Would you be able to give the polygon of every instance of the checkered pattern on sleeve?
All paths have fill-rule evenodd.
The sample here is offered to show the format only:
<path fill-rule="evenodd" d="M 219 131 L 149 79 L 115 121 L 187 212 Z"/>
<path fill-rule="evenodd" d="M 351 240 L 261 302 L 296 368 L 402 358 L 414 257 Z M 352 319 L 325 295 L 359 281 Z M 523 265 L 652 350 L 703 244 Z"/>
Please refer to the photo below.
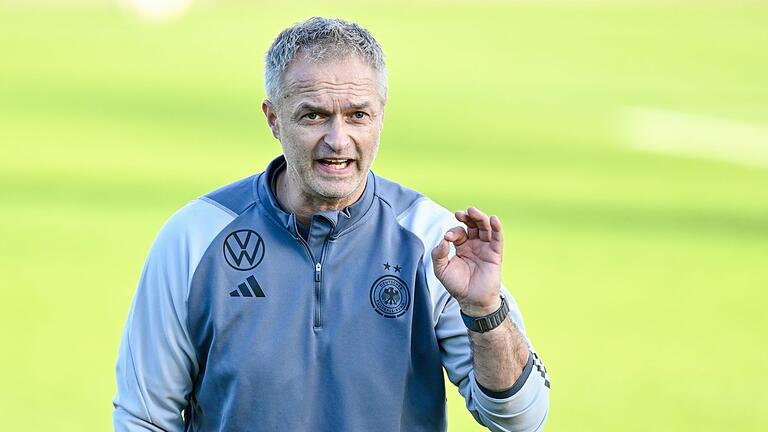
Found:
<path fill-rule="evenodd" d="M 550 381 L 547 372 L 546 368 L 536 352 L 532 352 L 534 359 L 533 365 L 537 370 L 545 381 L 545 386 L 550 389 Z"/>

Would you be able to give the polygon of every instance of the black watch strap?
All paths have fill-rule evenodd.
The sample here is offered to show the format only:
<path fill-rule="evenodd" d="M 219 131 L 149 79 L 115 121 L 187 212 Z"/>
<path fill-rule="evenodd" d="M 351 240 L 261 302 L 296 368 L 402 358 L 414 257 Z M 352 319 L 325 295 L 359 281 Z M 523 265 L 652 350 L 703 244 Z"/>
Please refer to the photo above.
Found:
<path fill-rule="evenodd" d="M 501 305 L 495 312 L 481 317 L 473 317 L 466 315 L 462 312 L 461 313 L 462 320 L 467 328 L 472 331 L 479 333 L 487 332 L 499 326 L 507 316 L 509 311 L 509 308 L 504 296 L 501 296 Z"/>

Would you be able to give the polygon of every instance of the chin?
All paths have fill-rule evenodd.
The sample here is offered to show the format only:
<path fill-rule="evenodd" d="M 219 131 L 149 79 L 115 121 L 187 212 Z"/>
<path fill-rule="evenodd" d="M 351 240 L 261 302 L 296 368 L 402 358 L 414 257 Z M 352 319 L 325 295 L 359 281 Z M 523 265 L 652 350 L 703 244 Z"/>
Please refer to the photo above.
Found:
<path fill-rule="evenodd" d="M 341 199 L 346 198 L 350 196 L 354 193 L 354 189 L 345 189 L 327 188 L 322 190 L 318 191 L 321 196 L 325 198 L 332 199 Z"/>
<path fill-rule="evenodd" d="M 323 182 L 314 190 L 321 196 L 330 199 L 344 199 L 354 194 L 359 184 L 348 180 L 343 182 Z"/>

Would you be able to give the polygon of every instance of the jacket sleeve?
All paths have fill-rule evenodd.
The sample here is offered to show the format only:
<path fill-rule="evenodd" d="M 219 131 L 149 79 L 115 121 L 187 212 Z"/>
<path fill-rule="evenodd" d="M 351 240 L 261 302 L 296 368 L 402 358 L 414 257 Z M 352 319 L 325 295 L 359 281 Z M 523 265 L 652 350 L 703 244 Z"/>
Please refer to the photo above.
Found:
<path fill-rule="evenodd" d="M 530 351 L 528 362 L 513 387 L 504 392 L 496 393 L 480 388 L 475 378 L 472 368 L 472 356 L 466 328 L 461 319 L 458 303 L 452 298 L 446 298 L 436 326 L 436 332 L 443 356 L 443 364 L 450 381 L 457 386 L 466 403 L 467 408 L 477 421 L 493 431 L 541 431 L 548 415 L 550 383 L 544 367 L 527 338 Z M 506 288 L 502 288 L 510 308 L 509 318 L 513 321 L 519 330 L 525 334 L 521 316 L 516 303 Z"/>
<path fill-rule="evenodd" d="M 194 200 L 174 214 L 160 231 L 147 257 L 131 306 L 119 349 L 116 371 L 117 381 L 117 392 L 114 398 L 113 422 L 115 431 L 124 432 L 153 431 L 184 431 L 184 423 L 181 412 L 188 404 L 188 400 L 198 368 L 197 357 L 187 329 L 187 303 L 189 282 L 196 266 L 215 235 L 233 218 L 221 209 L 205 201 Z"/>
<path fill-rule="evenodd" d="M 428 199 L 423 199 L 398 218 L 401 224 L 422 239 L 425 248 L 424 262 L 433 308 L 433 321 L 442 356 L 442 362 L 450 381 L 457 386 L 466 403 L 466 407 L 478 422 L 493 431 L 528 432 L 541 431 L 548 415 L 550 384 L 544 367 L 526 335 L 530 351 L 528 362 L 518 380 L 508 391 L 497 393 L 481 389 L 475 379 L 472 363 L 472 355 L 467 330 L 462 321 L 458 304 L 448 293 L 433 273 L 431 251 L 449 228 L 461 225 L 450 212 Z M 502 283 L 502 289 L 510 308 L 509 317 L 525 336 L 525 330 L 520 311 L 513 297 Z M 455 253 L 451 244 L 451 256 Z"/>

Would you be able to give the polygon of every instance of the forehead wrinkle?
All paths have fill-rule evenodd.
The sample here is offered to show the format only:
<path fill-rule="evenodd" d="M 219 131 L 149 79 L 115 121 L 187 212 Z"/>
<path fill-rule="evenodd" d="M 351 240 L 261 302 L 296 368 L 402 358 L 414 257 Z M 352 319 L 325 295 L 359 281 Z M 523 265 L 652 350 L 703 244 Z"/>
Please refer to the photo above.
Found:
<path fill-rule="evenodd" d="M 364 76 L 360 76 L 349 78 L 345 78 L 342 80 L 324 79 L 312 76 L 305 78 L 300 76 L 291 80 L 293 83 L 307 85 L 317 84 L 340 85 L 346 84 L 363 85 L 373 84 L 376 80 Z"/>
<path fill-rule="evenodd" d="M 314 100 L 321 100 L 329 98 L 364 98 L 367 96 L 375 95 L 375 92 L 359 90 L 355 91 L 340 90 L 328 91 L 308 90 L 294 93 L 290 93 L 289 96 L 296 96 Z"/>
<path fill-rule="evenodd" d="M 294 80 L 286 84 L 287 93 L 314 91 L 329 91 L 333 92 L 346 91 L 365 91 L 363 92 L 375 91 L 375 86 L 371 86 L 375 81 L 368 79 L 362 79 L 358 81 L 341 82 L 343 83 L 336 82 L 315 80 Z"/>
<path fill-rule="evenodd" d="M 368 88 L 365 89 L 361 88 L 356 90 L 340 89 L 326 90 L 310 89 L 299 91 L 289 93 L 285 95 L 286 101 L 294 100 L 288 105 L 293 105 L 295 110 L 301 109 L 307 106 L 311 106 L 330 110 L 333 108 L 338 108 L 343 111 L 348 109 L 374 106 L 375 100 L 378 96 L 377 92 Z"/>

